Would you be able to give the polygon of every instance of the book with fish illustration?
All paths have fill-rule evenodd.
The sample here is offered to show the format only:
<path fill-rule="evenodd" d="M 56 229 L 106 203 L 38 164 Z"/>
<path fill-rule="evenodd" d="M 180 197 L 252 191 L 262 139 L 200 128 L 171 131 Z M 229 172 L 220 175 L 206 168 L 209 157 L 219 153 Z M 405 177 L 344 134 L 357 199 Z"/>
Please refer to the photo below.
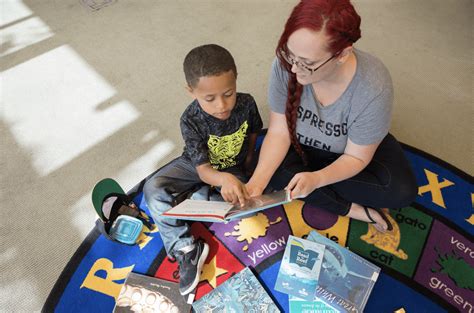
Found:
<path fill-rule="evenodd" d="M 118 297 L 113 311 L 114 313 L 135 312 L 189 312 L 192 306 L 186 302 L 179 292 L 179 287 L 178 283 L 173 282 L 153 277 L 130 272 L 122 288 Z"/>
<path fill-rule="evenodd" d="M 324 245 L 289 235 L 287 243 L 275 285 L 274 289 L 281 292 L 306 300 L 313 300 L 318 283 L 318 279 L 325 249 Z"/>
<path fill-rule="evenodd" d="M 193 303 L 193 309 L 196 313 L 219 312 L 261 312 L 276 313 L 280 311 L 248 266 L 241 271 L 228 279 L 212 291 Z"/>
<path fill-rule="evenodd" d="M 176 206 L 163 213 L 162 216 L 167 217 L 171 217 L 175 219 L 204 221 L 207 222 L 225 222 L 240 218 L 259 211 L 278 205 L 287 203 L 291 201 L 290 194 L 287 190 L 281 190 L 273 193 L 265 194 L 251 198 L 245 206 L 235 205 L 221 201 L 211 201 L 187 199 Z"/>
<path fill-rule="evenodd" d="M 365 306 L 380 272 L 380 268 L 351 251 L 313 230 L 309 234 L 307 238 L 308 240 L 325 245 L 325 250 L 318 285 L 315 296 L 341 312 L 353 312 L 351 313 L 363 312 Z"/>

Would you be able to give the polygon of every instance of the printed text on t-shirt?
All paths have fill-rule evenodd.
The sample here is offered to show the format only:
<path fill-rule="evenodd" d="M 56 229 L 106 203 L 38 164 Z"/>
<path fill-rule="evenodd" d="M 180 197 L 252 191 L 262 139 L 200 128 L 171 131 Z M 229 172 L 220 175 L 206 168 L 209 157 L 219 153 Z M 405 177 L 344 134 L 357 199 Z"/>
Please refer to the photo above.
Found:
<path fill-rule="evenodd" d="M 300 106 L 297 112 L 297 118 L 301 120 L 303 123 L 305 122 L 316 128 L 322 133 L 328 136 L 338 137 L 342 135 L 347 135 L 347 123 L 338 124 L 334 124 L 330 122 L 327 122 L 319 118 L 319 116 L 310 110 L 305 109 Z"/>

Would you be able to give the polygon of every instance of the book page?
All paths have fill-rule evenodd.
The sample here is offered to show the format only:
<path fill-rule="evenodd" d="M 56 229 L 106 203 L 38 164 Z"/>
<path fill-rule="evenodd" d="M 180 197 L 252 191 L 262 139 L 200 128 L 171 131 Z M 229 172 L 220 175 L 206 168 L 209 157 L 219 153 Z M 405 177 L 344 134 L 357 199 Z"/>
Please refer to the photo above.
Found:
<path fill-rule="evenodd" d="M 179 216 L 197 216 L 195 217 L 204 216 L 220 216 L 224 218 L 227 212 L 231 209 L 233 205 L 226 202 L 213 201 L 199 200 L 189 200 L 189 199 L 182 202 L 178 205 L 165 212 L 164 215 Z"/>
<path fill-rule="evenodd" d="M 262 210 L 266 208 L 289 202 L 291 201 L 288 191 L 283 190 L 275 192 L 261 195 L 256 197 L 252 197 L 247 204 L 243 206 L 237 205 L 231 208 L 227 215 L 227 217 L 238 215 L 243 215 Z"/>

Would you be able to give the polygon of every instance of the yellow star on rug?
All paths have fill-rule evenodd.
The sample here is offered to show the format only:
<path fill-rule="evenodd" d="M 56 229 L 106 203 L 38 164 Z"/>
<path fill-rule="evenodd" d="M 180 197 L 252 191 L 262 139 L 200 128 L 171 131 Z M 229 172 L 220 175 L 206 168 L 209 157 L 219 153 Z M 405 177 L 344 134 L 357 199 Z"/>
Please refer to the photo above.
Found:
<path fill-rule="evenodd" d="M 229 272 L 225 270 L 226 269 L 216 267 L 216 256 L 214 256 L 211 261 L 203 266 L 202 273 L 200 278 L 200 282 L 205 281 L 207 280 L 211 286 L 215 289 L 217 286 L 217 282 L 216 278 L 219 276 Z"/>

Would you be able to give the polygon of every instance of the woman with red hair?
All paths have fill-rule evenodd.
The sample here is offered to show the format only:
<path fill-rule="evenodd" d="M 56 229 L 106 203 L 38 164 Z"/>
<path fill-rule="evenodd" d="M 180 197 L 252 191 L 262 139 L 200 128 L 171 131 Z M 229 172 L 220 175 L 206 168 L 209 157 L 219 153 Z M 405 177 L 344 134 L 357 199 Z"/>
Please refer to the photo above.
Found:
<path fill-rule="evenodd" d="M 251 195 L 260 195 L 269 183 L 275 189 L 290 189 L 293 198 L 303 198 L 308 203 L 335 213 L 373 224 L 377 230 L 383 232 L 392 229 L 385 208 L 399 208 L 410 204 L 417 195 L 417 185 L 411 169 L 398 142 L 389 132 L 393 99 L 393 88 L 389 72 L 380 60 L 352 46 L 360 37 L 360 18 L 349 0 L 302 0 L 293 10 L 287 21 L 276 50 L 276 58 L 273 63 L 269 83 L 269 102 L 271 110 L 268 131 L 263 143 L 257 167 L 246 187 Z"/>

